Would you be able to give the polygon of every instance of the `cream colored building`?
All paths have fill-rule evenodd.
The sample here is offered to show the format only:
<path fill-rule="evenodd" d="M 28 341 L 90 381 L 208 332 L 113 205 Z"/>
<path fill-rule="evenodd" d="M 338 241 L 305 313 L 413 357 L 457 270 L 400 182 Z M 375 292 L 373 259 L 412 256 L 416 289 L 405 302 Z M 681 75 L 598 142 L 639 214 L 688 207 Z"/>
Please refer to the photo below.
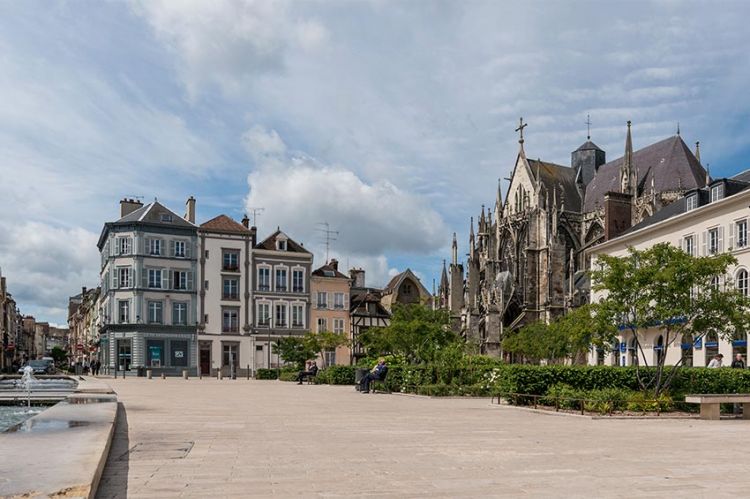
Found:
<path fill-rule="evenodd" d="M 255 244 L 256 232 L 255 227 L 250 228 L 247 216 L 239 223 L 225 215 L 220 215 L 200 225 L 198 235 L 200 248 L 199 269 L 199 319 L 198 330 L 199 352 L 199 368 L 201 374 L 213 376 L 220 370 L 224 376 L 238 375 L 246 377 L 248 369 L 253 369 L 255 344 L 252 334 L 253 317 L 251 252 Z"/>
<path fill-rule="evenodd" d="M 349 306 L 349 299 L 352 281 L 338 270 L 338 261 L 334 259 L 311 273 L 311 295 L 312 299 L 311 318 L 311 327 L 315 332 L 328 331 L 343 334 L 351 341 Z M 351 365 L 352 354 L 350 346 L 341 346 L 334 350 L 324 353 L 324 359 L 318 359 L 319 367 L 331 365 Z"/>
<path fill-rule="evenodd" d="M 750 245 L 748 239 L 748 227 L 750 212 L 750 170 L 729 179 L 717 179 L 712 181 L 707 188 L 695 189 L 634 227 L 623 235 L 595 246 L 590 252 L 594 266 L 598 255 L 625 256 L 629 247 L 644 250 L 658 243 L 669 243 L 695 256 L 702 256 L 728 252 L 735 256 L 738 261 L 718 283 L 723 286 L 737 286 L 744 294 L 748 294 L 750 263 Z M 710 335 L 694 338 L 676 338 L 667 350 L 666 364 L 673 365 L 683 356 L 685 365 L 706 366 L 716 353 L 723 353 L 725 366 L 729 364 L 736 353 L 747 354 L 747 332 L 741 332 L 733 342 Z M 631 333 L 624 333 L 619 337 L 616 351 L 607 355 L 594 351 L 589 356 L 589 364 L 632 365 L 637 362 L 634 340 Z M 664 339 L 658 330 L 648 331 L 640 338 L 649 365 L 653 365 L 660 354 Z M 594 292 L 590 301 L 595 302 L 604 295 L 600 292 Z"/>

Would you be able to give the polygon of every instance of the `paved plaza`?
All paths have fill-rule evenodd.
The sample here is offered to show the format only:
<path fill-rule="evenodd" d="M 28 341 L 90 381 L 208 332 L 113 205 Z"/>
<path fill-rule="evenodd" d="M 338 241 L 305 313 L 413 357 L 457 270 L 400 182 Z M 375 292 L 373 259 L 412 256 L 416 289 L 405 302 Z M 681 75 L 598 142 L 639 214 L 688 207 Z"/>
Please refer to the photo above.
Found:
<path fill-rule="evenodd" d="M 409 497 L 745 497 L 750 489 L 749 420 L 595 420 L 581 417 L 540 414 L 517 408 L 492 405 L 485 399 L 437 399 L 387 394 L 362 395 L 351 387 L 302 385 L 274 381 L 153 379 L 108 380 L 121 399 L 118 427 L 98 495 L 104 497 Z"/>

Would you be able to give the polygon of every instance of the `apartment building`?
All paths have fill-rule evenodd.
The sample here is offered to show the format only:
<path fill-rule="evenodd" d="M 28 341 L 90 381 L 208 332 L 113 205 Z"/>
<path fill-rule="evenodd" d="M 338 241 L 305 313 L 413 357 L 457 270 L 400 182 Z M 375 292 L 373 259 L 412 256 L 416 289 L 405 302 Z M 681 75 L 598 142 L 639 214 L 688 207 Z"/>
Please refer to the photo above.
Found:
<path fill-rule="evenodd" d="M 186 369 L 194 375 L 197 371 L 197 296 L 195 280 L 197 276 L 197 228 L 195 224 L 195 200 L 191 197 L 186 204 L 186 214 L 183 218 L 157 201 L 146 204 L 132 199 L 123 199 L 120 203 L 120 219 L 105 223 L 97 244 L 101 257 L 100 275 L 101 283 L 100 315 L 101 319 L 101 348 L 108 350 L 102 363 L 113 371 L 134 374 L 148 367 L 157 373 L 177 374 Z"/>
<path fill-rule="evenodd" d="M 245 376 L 253 363 L 255 343 L 251 334 L 253 325 L 252 284 L 253 273 L 251 259 L 252 250 L 256 241 L 256 227 L 250 228 L 247 216 L 239 223 L 226 215 L 220 215 L 200 225 L 198 230 L 199 248 L 199 320 L 198 327 L 199 359 L 198 366 L 201 374 L 213 376 L 220 370 L 224 376 L 238 375 Z"/>
<path fill-rule="evenodd" d="M 333 259 L 311 273 L 311 297 L 313 301 L 311 311 L 311 326 L 315 332 L 328 331 L 344 335 L 351 341 L 351 334 L 349 308 L 349 299 L 352 281 L 338 270 L 338 261 Z M 351 361 L 351 350 L 349 346 L 342 346 L 336 349 L 324 353 L 324 359 L 319 359 L 321 366 L 336 365 L 349 365 Z"/>
<path fill-rule="evenodd" d="M 252 298 L 254 318 L 253 330 L 254 344 L 254 354 L 251 365 L 252 370 L 280 365 L 280 359 L 273 352 L 272 344 L 281 337 L 302 336 L 309 330 L 310 316 L 310 276 L 314 255 L 278 228 L 274 233 L 255 246 L 252 252 L 252 263 L 253 275 Z"/>
<path fill-rule="evenodd" d="M 83 287 L 82 292 L 69 298 L 68 313 L 68 339 L 50 333 L 49 349 L 58 346 L 62 348 L 69 347 L 70 351 L 70 361 L 74 363 L 86 361 L 90 362 L 95 358 L 99 357 L 99 353 L 107 354 L 99 351 L 99 302 L 100 288 L 89 288 Z M 108 365 L 102 358 L 103 365 Z"/>

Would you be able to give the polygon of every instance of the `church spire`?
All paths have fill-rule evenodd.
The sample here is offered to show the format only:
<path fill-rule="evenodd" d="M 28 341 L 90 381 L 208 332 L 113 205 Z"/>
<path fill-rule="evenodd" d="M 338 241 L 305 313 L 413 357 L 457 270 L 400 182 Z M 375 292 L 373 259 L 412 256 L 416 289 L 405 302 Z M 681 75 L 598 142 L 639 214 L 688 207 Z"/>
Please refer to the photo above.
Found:
<path fill-rule="evenodd" d="M 452 265 L 455 265 L 454 266 L 458 264 L 458 258 L 457 241 L 456 234 L 454 231 L 453 235 L 452 248 Z"/>
<path fill-rule="evenodd" d="M 700 153 L 700 142 L 698 141 L 696 141 L 695 146 L 695 156 L 699 163 L 701 162 Z"/>
<path fill-rule="evenodd" d="M 449 288 L 449 284 L 446 266 L 446 262 L 447 261 L 443 260 L 443 265 L 440 283 L 439 291 L 441 295 L 446 294 Z"/>
<path fill-rule="evenodd" d="M 473 223 L 473 217 L 471 217 L 470 222 L 470 226 L 469 247 L 470 257 L 473 261 L 474 258 L 475 252 L 475 237 Z"/>
<path fill-rule="evenodd" d="M 523 135 L 523 130 L 528 124 L 523 123 L 523 119 L 521 116 L 519 119 L 519 127 L 514 130 L 519 133 L 519 141 L 521 151 L 523 151 L 524 138 Z"/>
<path fill-rule="evenodd" d="M 632 159 L 633 152 L 632 148 L 631 121 L 627 120 L 627 132 L 625 148 L 625 152 L 620 170 L 621 188 L 621 193 L 632 194 L 633 192 L 634 185 L 633 178 L 633 167 L 634 167 Z"/>

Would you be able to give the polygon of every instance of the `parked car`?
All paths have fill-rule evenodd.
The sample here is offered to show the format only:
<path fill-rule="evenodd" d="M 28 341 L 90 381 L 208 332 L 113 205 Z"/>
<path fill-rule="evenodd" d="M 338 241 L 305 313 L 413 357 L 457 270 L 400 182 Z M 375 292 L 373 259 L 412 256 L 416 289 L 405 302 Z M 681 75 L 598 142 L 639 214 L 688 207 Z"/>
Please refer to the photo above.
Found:
<path fill-rule="evenodd" d="M 53 374 L 55 369 L 53 363 L 46 360 L 32 360 L 25 364 L 33 368 L 33 374 Z M 18 374 L 23 374 L 25 366 L 18 370 Z"/>

